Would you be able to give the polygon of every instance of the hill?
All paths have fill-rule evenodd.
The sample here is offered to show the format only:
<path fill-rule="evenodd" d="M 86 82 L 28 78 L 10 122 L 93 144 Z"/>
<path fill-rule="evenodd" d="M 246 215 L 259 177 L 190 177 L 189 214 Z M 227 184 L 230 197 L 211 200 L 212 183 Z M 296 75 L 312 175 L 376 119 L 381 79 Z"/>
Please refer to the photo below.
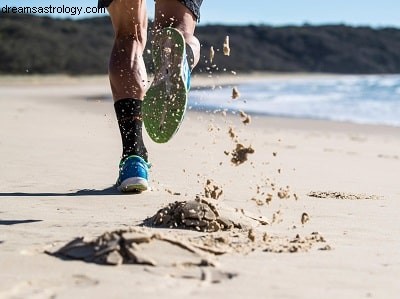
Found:
<path fill-rule="evenodd" d="M 196 72 L 216 71 L 233 70 L 243 72 L 260 71 L 297 72 L 362 73 L 400 73 L 400 30 L 393 28 L 376 29 L 367 27 L 351 27 L 342 25 L 273 27 L 261 25 L 237 26 L 209 25 L 197 27 L 196 33 L 202 44 L 202 58 Z M 112 44 L 113 34 L 109 17 L 103 17 L 78 20 L 64 20 L 30 15 L 0 14 L 0 73 L 6 74 L 35 73 L 99 74 L 107 72 L 108 57 Z M 231 57 L 222 56 L 222 45 L 226 35 L 230 35 Z M 211 67 L 208 60 L 210 46 L 217 50 L 214 64 L 219 67 Z M 144 59 L 151 69 L 150 56 L 146 51 Z"/>

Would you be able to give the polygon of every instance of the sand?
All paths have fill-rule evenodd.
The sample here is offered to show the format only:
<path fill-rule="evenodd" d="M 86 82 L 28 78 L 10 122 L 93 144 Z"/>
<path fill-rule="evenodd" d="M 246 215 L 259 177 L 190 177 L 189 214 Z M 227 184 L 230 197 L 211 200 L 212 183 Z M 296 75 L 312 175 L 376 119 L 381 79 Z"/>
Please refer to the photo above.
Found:
<path fill-rule="evenodd" d="M 400 128 L 309 120 L 276 118 L 250 115 L 252 120 L 244 123 L 240 114 L 204 113 L 189 111 L 180 130 L 171 142 L 162 145 L 153 143 L 145 136 L 152 166 L 150 174 L 151 191 L 140 194 L 121 195 L 112 185 L 116 182 L 121 146 L 107 80 L 104 76 L 86 78 L 58 76 L 40 77 L 0 77 L 0 269 L 0 298 L 189 298 L 244 298 L 398 298 L 400 291 L 398 280 L 400 276 L 400 188 L 398 176 L 400 168 Z M 189 202 L 197 199 L 210 201 L 216 215 L 202 216 L 213 221 L 217 214 L 234 223 L 229 229 L 211 232 L 196 228 L 196 215 L 189 211 L 191 221 L 190 230 L 154 226 L 145 221 L 170 204 L 176 202 Z M 229 84 L 236 86 L 240 80 L 260 79 L 261 74 L 244 77 L 194 78 L 194 86 Z M 74 239 L 74 253 L 86 256 L 97 254 L 103 258 L 72 259 L 57 253 Z M 237 153 L 238 144 L 248 150 L 245 159 L 232 161 L 232 153 Z"/>

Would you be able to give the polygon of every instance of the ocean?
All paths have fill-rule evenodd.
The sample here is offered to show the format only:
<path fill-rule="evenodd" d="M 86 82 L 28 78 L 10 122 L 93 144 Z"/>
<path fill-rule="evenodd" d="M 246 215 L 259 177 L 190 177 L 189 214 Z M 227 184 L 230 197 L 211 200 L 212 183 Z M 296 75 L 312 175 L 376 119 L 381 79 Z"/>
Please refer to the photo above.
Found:
<path fill-rule="evenodd" d="M 235 100 L 231 98 L 232 86 L 218 86 L 214 89 L 192 89 L 189 98 L 189 108 L 212 111 L 221 109 L 231 111 L 243 110 L 248 113 L 276 116 L 341 121 L 365 124 L 380 124 L 400 127 L 400 75 L 313 75 L 297 76 L 289 76 L 267 77 L 256 81 L 236 85 L 241 97 Z"/>

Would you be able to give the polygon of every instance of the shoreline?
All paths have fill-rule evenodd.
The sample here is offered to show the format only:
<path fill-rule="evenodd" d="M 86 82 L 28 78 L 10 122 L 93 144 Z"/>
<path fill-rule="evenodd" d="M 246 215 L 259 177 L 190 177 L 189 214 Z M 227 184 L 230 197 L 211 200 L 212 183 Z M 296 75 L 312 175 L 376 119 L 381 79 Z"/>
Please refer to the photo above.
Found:
<path fill-rule="evenodd" d="M 4 90 L 19 86 L 26 88 L 32 87 L 33 91 L 45 88 L 55 88 L 59 87 L 63 93 L 59 95 L 61 99 L 67 97 L 89 101 L 100 101 L 111 102 L 112 98 L 107 75 L 80 76 L 58 75 L 28 75 L 20 76 L 0 75 L 0 86 Z M 232 87 L 249 82 L 260 81 L 267 79 L 276 79 L 280 80 L 298 78 L 333 78 L 345 76 L 355 76 L 351 74 L 345 75 L 340 74 L 314 73 L 283 73 L 255 72 L 250 74 L 238 75 L 229 74 L 213 75 L 198 74 L 193 76 L 192 85 L 192 89 L 200 90 L 219 87 Z M 395 125 L 378 123 L 367 123 L 335 120 L 319 118 L 278 115 L 256 112 L 251 112 L 251 116 L 274 118 L 312 121 L 356 125 L 356 126 L 381 127 L 391 129 L 397 131 L 400 127 Z M 212 107 L 202 106 L 200 107 L 189 107 L 188 112 L 214 113 L 213 111 L 220 110 Z M 77 92 L 71 87 L 80 87 Z M 376 76 L 374 75 L 364 75 L 367 76 Z"/>
<path fill-rule="evenodd" d="M 395 76 L 398 74 L 345 74 L 325 73 L 287 72 L 260 72 L 238 73 L 233 74 L 228 72 L 223 73 L 207 74 L 196 73 L 192 75 L 192 87 L 195 88 L 211 87 L 215 86 L 227 86 L 244 83 L 255 80 L 260 81 L 264 79 L 278 79 L 303 78 L 330 78 L 341 77 L 364 76 Z M 108 75 L 78 75 L 56 74 L 44 74 L 10 75 L 0 74 L 0 86 L 6 86 L 6 84 L 17 85 L 31 84 L 35 85 L 40 83 L 45 85 L 49 84 L 54 85 L 77 84 L 84 80 L 89 83 L 97 83 L 101 84 L 106 82 L 108 85 Z M 149 80 L 152 78 L 149 74 Z"/>

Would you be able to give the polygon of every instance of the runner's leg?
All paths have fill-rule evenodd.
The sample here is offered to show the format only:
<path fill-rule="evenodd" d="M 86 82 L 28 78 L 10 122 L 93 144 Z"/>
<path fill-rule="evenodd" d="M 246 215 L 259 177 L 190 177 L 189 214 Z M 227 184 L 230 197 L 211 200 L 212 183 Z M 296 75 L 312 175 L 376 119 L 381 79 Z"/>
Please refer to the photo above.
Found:
<path fill-rule="evenodd" d="M 175 0 L 156 0 L 155 11 L 154 24 L 154 28 L 156 31 L 163 28 L 168 27 L 173 27 L 179 30 L 183 35 L 185 39 L 186 44 L 190 46 L 191 53 L 186 53 L 189 55 L 190 59 L 189 63 L 192 69 L 198 62 L 200 58 L 200 42 L 194 35 L 197 19 L 193 12 L 185 5 L 181 1 Z"/>
<path fill-rule="evenodd" d="M 140 191 L 148 190 L 148 155 L 147 150 L 143 142 L 142 131 L 142 102 L 146 91 L 147 77 L 146 69 L 143 58 L 143 52 L 146 44 L 147 34 L 147 19 L 146 4 L 145 0 L 114 0 L 108 7 L 112 22 L 115 34 L 114 45 L 111 53 L 109 65 L 109 73 L 110 83 L 114 100 L 114 105 L 121 135 L 123 149 L 121 162 L 119 168 L 119 177 L 117 183 L 118 188 L 123 192 Z"/>

